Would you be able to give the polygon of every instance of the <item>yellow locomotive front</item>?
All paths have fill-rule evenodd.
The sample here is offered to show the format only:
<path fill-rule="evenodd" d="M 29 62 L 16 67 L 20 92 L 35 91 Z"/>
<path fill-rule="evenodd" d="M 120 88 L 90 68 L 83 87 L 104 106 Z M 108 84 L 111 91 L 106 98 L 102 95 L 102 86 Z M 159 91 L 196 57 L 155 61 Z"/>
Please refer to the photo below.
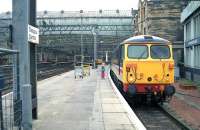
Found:
<path fill-rule="evenodd" d="M 152 36 L 140 35 L 142 36 L 136 36 L 128 39 L 123 42 L 120 46 L 122 55 L 120 59 L 121 63 L 119 63 L 119 69 L 121 64 L 121 70 L 117 75 L 115 71 L 115 73 L 119 80 L 121 72 L 121 79 L 120 79 L 123 84 L 123 89 L 126 93 L 130 95 L 139 97 L 140 96 L 144 97 L 148 101 L 154 99 L 158 102 L 165 101 L 167 97 L 171 97 L 175 93 L 175 89 L 173 85 L 174 81 L 174 63 L 172 50 L 172 46 L 170 42 L 164 39 L 158 37 Z"/>
<path fill-rule="evenodd" d="M 124 83 L 146 84 L 172 84 L 174 81 L 174 61 L 172 55 L 171 45 L 166 45 L 150 44 L 140 45 L 136 44 L 134 45 L 130 44 L 126 44 L 125 47 L 127 51 L 127 54 L 124 61 L 124 71 L 127 72 L 123 75 L 123 79 Z"/>

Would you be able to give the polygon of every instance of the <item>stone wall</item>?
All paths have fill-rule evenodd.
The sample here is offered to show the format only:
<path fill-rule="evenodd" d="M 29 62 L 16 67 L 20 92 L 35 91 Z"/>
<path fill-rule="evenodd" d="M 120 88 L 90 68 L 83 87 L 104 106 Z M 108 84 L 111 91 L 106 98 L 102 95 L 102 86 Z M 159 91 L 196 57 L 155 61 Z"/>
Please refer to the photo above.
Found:
<path fill-rule="evenodd" d="M 149 1 L 145 0 L 144 1 L 140 1 L 139 5 L 138 14 L 140 16 L 138 19 L 138 30 L 139 34 L 148 34 L 162 37 L 163 38 L 167 39 L 173 42 L 179 41 L 183 41 L 183 28 L 180 22 L 180 17 L 182 6 L 182 2 L 179 1 L 181 0 L 153 0 Z"/>
<path fill-rule="evenodd" d="M 159 36 L 174 42 L 177 41 L 183 41 L 183 28 L 180 22 L 181 6 L 180 0 L 172 0 L 174 1 L 168 0 L 169 1 L 165 0 L 166 1 L 150 1 L 147 3 L 146 10 L 147 14 L 145 16 L 147 17 L 145 17 L 147 21 L 147 34 L 150 34 Z"/>

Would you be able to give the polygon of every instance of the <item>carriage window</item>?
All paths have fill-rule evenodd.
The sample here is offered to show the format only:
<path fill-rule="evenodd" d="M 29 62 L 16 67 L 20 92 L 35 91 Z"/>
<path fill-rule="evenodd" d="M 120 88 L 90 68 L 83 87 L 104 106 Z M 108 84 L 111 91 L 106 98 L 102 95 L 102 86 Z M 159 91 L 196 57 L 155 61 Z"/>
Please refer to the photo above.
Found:
<path fill-rule="evenodd" d="M 148 47 L 144 45 L 129 45 L 128 48 L 128 57 L 130 58 L 132 58 L 135 59 L 133 58 L 138 59 L 146 59 L 148 56 Z"/>
<path fill-rule="evenodd" d="M 170 58 L 170 51 L 169 46 L 161 45 L 155 45 L 151 46 L 151 50 L 150 48 L 151 52 L 151 57 L 154 59 L 166 59 Z"/>

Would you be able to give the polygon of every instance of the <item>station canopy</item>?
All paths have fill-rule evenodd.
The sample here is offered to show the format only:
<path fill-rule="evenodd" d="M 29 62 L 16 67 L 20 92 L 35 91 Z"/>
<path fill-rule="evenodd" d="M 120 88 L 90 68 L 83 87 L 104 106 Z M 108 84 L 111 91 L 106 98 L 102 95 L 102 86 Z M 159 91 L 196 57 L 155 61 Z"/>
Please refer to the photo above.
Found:
<path fill-rule="evenodd" d="M 97 41 L 98 55 L 102 56 L 106 51 L 111 52 L 113 47 L 114 47 L 123 40 L 133 36 L 134 28 L 134 17 L 137 11 L 133 10 L 110 10 L 88 11 L 81 10 L 79 11 L 66 11 L 63 10 L 59 11 L 45 11 L 37 12 L 37 25 L 40 30 L 40 43 L 39 47 L 53 48 L 60 50 L 69 50 L 73 53 L 80 53 L 80 44 L 83 43 L 84 47 L 85 53 L 92 56 L 93 50 L 94 39 L 94 35 L 97 35 Z M 7 12 L 0 14 L 0 35 L 4 32 L 8 33 L 5 28 L 10 26 L 11 22 L 12 14 L 11 12 Z M 8 40 L 4 38 L 0 36 L 0 39 Z M 1 28 L 4 27 L 4 30 Z"/>

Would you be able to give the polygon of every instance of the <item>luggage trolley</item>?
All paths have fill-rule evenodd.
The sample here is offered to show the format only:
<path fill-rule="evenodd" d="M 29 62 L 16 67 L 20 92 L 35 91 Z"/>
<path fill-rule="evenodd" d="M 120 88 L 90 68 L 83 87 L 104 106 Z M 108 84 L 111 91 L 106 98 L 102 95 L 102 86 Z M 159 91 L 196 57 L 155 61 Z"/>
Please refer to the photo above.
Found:
<path fill-rule="evenodd" d="M 74 72 L 75 78 L 83 78 L 85 76 L 90 76 L 90 71 L 92 63 L 92 60 L 90 56 L 75 55 L 74 58 Z"/>
<path fill-rule="evenodd" d="M 92 58 L 89 56 L 84 56 L 84 60 L 83 67 L 84 76 L 90 76 L 90 71 L 92 63 Z"/>
<path fill-rule="evenodd" d="M 83 67 L 83 72 L 84 76 L 90 76 L 90 64 L 84 64 Z"/>

